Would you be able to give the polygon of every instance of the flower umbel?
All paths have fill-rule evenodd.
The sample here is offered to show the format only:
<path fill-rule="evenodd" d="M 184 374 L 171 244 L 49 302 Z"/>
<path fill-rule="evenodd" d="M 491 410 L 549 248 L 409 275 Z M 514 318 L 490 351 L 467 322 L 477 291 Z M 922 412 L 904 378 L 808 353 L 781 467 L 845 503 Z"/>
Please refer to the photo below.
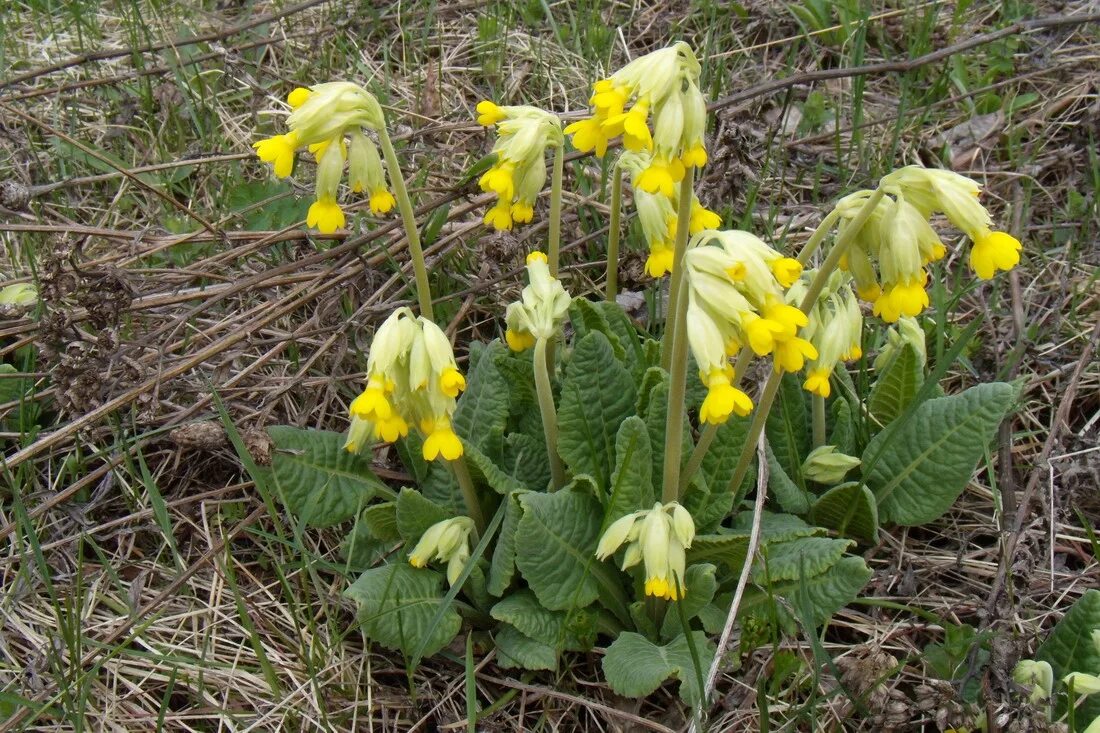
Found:
<path fill-rule="evenodd" d="M 349 406 L 353 424 L 344 447 L 351 452 L 361 452 L 366 446 L 364 423 L 369 425 L 373 439 L 391 443 L 408 434 L 410 424 L 417 426 L 424 436 L 422 454 L 427 461 L 440 457 L 452 462 L 463 454 L 462 442 L 454 432 L 451 421 L 458 394 L 466 388 L 465 379 L 457 367 L 449 340 L 433 322 L 422 317 L 415 317 L 409 308 L 401 308 L 394 312 L 376 331 L 367 364 L 368 380 L 365 389 Z"/>
<path fill-rule="evenodd" d="M 483 191 L 495 193 L 497 202 L 484 217 L 485 224 L 499 230 L 509 230 L 517 223 L 528 223 L 533 219 L 535 202 L 545 183 L 547 175 L 545 155 L 547 149 L 560 147 L 563 143 L 561 124 L 557 116 L 535 107 L 527 106 L 499 106 L 487 100 L 477 105 L 479 124 L 497 127 L 498 137 L 493 149 L 497 159 L 493 166 L 480 177 L 479 184 Z"/>
<path fill-rule="evenodd" d="M 339 203 L 339 187 L 346 160 L 349 168 L 349 185 L 354 193 L 368 193 L 371 212 L 377 215 L 387 213 L 396 203 L 387 186 L 386 174 L 376 148 L 363 130 L 381 131 L 385 124 L 381 106 L 369 92 L 350 82 L 330 82 L 309 88 L 298 87 L 289 94 L 287 101 L 292 110 L 287 119 L 288 132 L 261 140 L 253 144 L 259 159 L 272 165 L 276 177 L 287 177 L 292 173 L 297 151 L 307 149 L 314 154 L 317 164 L 316 198 L 309 210 L 306 224 L 324 233 L 331 233 L 344 226 L 347 220 Z"/>
<path fill-rule="evenodd" d="M 858 303 L 850 285 L 851 278 L 845 272 L 835 271 L 830 276 L 818 299 L 808 314 L 808 322 L 800 334 L 812 344 L 817 353 L 806 365 L 807 374 L 803 385 L 804 389 L 826 399 L 831 393 L 830 378 L 837 363 L 858 359 L 862 356 L 861 340 L 863 319 Z M 786 301 L 793 306 L 801 303 L 817 271 L 808 271 L 787 292 Z"/>
<path fill-rule="evenodd" d="M 689 512 L 676 501 L 664 504 L 656 503 L 652 509 L 639 511 L 623 516 L 608 526 L 597 547 L 596 556 L 600 561 L 609 557 L 626 543 L 626 548 L 621 566 L 624 571 L 642 562 L 644 566 L 644 594 L 676 602 L 683 598 L 688 589 L 684 585 L 686 562 L 686 550 L 690 548 L 695 536 L 694 522 Z"/>
<path fill-rule="evenodd" d="M 537 340 L 553 338 L 560 331 L 569 309 L 571 298 L 558 279 L 550 275 L 546 254 L 537 251 L 529 254 L 527 260 L 529 283 L 522 291 L 521 300 L 509 304 L 506 310 L 506 341 L 513 351 L 522 351 L 533 346 Z"/>
<path fill-rule="evenodd" d="M 437 561 L 447 563 L 446 573 L 449 584 L 453 585 L 460 575 L 470 555 L 469 540 L 475 528 L 473 520 L 468 517 L 460 516 L 437 522 L 427 529 L 408 556 L 409 562 L 413 567 L 422 568 L 431 562 Z"/>

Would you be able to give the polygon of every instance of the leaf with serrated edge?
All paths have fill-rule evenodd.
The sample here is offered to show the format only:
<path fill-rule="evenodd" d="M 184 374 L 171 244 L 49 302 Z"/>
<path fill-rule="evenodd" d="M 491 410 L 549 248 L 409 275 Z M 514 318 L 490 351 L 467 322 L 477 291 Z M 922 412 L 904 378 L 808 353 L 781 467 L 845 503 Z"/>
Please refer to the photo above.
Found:
<path fill-rule="evenodd" d="M 557 668 L 558 652 L 555 648 L 525 635 L 513 626 L 504 622 L 494 634 L 497 653 L 496 663 L 505 668 L 517 668 L 538 671 L 552 671 Z"/>
<path fill-rule="evenodd" d="M 835 487 L 818 498 L 811 509 L 811 519 L 815 523 L 844 535 L 863 540 L 868 543 L 873 543 L 877 540 L 878 526 L 878 511 L 874 496 L 868 488 L 856 482 L 850 482 Z"/>
<path fill-rule="evenodd" d="M 727 421 L 718 427 L 715 437 L 700 466 L 700 472 L 705 478 L 712 494 L 716 496 L 718 492 L 728 493 L 728 489 L 746 440 L 752 417 L 732 415 Z M 756 465 L 753 461 L 737 492 L 738 496 L 743 496 L 748 488 L 756 484 Z"/>
<path fill-rule="evenodd" d="M 592 475 L 602 489 L 608 486 L 614 453 L 616 434 L 621 423 L 634 413 L 635 391 L 633 381 L 623 365 L 615 358 L 606 336 L 598 332 L 592 332 L 583 338 L 575 349 L 566 372 L 558 414 L 559 428 L 559 452 L 573 474 L 584 473 Z"/>
<path fill-rule="evenodd" d="M 645 423 L 638 416 L 632 416 L 621 424 L 616 438 L 615 467 L 611 481 L 607 510 L 604 522 L 605 527 L 622 516 L 643 509 L 652 507 L 655 501 L 652 474 L 651 448 Z"/>
<path fill-rule="evenodd" d="M 630 697 L 643 697 L 655 691 L 665 680 L 674 677 L 680 680 L 680 696 L 691 706 L 698 704 L 701 694 L 698 678 L 700 673 L 705 678 L 716 649 L 707 639 L 703 632 L 695 631 L 692 637 L 698 653 L 700 670 L 696 670 L 686 637 L 681 636 L 664 646 L 657 646 L 640 634 L 624 631 L 608 648 L 602 662 L 605 679 L 616 693 Z"/>
<path fill-rule="evenodd" d="M 794 580 L 800 577 L 808 578 L 821 574 L 837 563 L 849 547 L 854 544 L 851 540 L 812 536 L 796 538 L 781 542 L 769 542 L 762 549 L 763 558 L 754 565 L 753 581 L 758 583 Z"/>
<path fill-rule="evenodd" d="M 734 572 L 740 571 L 745 561 L 749 540 L 748 532 L 743 533 L 696 535 L 691 546 L 687 551 L 687 562 L 691 564 L 705 562 L 725 563 Z"/>
<path fill-rule="evenodd" d="M 366 508 L 362 515 L 362 520 L 372 536 L 380 540 L 395 541 L 402 538 L 397 523 L 397 512 L 395 502 L 383 502 Z"/>
<path fill-rule="evenodd" d="M 809 493 L 794 483 L 788 475 L 785 468 L 778 461 L 769 444 L 767 444 L 765 453 L 769 469 L 768 486 L 772 495 L 784 511 L 793 514 L 805 514 L 810 509 L 810 497 Z"/>
<path fill-rule="evenodd" d="M 604 313 L 595 307 L 594 303 L 582 298 L 574 298 L 571 303 L 569 310 L 570 322 L 574 329 L 576 341 L 580 341 L 590 333 L 598 332 L 604 335 L 608 340 L 616 359 L 622 360 L 625 355 L 624 348 L 617 334 L 612 329 Z"/>
<path fill-rule="evenodd" d="M 505 426 L 509 412 L 509 394 L 508 383 L 500 373 L 492 356 L 493 349 L 504 348 L 498 343 L 483 348 L 485 352 L 472 369 L 467 380 L 468 387 L 458 400 L 452 421 L 456 434 L 467 444 L 475 446 L 490 456 L 498 456 L 501 448 Z"/>
<path fill-rule="evenodd" d="M 564 489 L 552 494 L 525 493 L 518 498 L 524 513 L 518 525 L 516 564 L 543 606 L 551 610 L 563 610 L 585 607 L 596 599 L 599 591 L 591 572 L 600 526 L 600 508 L 594 497 Z"/>
<path fill-rule="evenodd" d="M 447 645 L 457 634 L 461 626 L 461 620 L 454 608 L 449 608 L 437 624 L 431 625 L 437 609 L 443 598 L 443 575 L 432 570 L 414 568 L 403 562 L 396 562 L 366 571 L 344 594 L 359 604 L 358 618 L 368 638 L 389 648 L 399 650 L 408 655 L 414 654 L 425 638 L 424 656 L 429 656 Z"/>
<path fill-rule="evenodd" d="M 504 498 L 507 503 L 499 534 L 491 561 L 488 588 L 490 594 L 500 597 L 511 583 L 515 570 L 516 535 L 522 511 L 517 500 L 518 493 Z"/>
<path fill-rule="evenodd" d="M 925 401 L 897 430 L 887 429 L 875 436 L 864 451 L 864 465 L 871 465 L 870 473 L 863 478 L 876 497 L 881 521 L 907 526 L 915 526 L 933 521 L 946 512 L 965 488 L 1001 421 L 1015 399 L 1015 389 L 1008 383 L 989 383 L 973 387 L 957 395 Z M 890 441 L 884 449 L 883 440 Z"/>
<path fill-rule="evenodd" d="M 570 632 L 570 614 L 588 614 L 587 610 L 561 611 L 550 611 L 540 604 L 533 592 L 525 589 L 512 593 L 494 605 L 489 613 L 494 619 L 511 624 L 526 636 L 549 645 L 555 649 L 581 650 L 586 646 L 576 635 Z"/>
<path fill-rule="evenodd" d="M 352 518 L 376 493 L 391 493 L 372 472 L 369 460 L 344 450 L 345 435 L 333 432 L 300 429 L 289 426 L 272 426 L 267 429 L 277 449 L 272 458 L 272 473 L 288 510 L 309 525 L 319 527 L 329 526 Z"/>
<path fill-rule="evenodd" d="M 746 615 L 761 612 L 774 602 L 771 596 L 781 596 L 791 600 L 804 591 L 814 615 L 813 620 L 817 625 L 852 601 L 871 577 L 871 571 L 861 557 L 849 556 L 843 558 L 826 572 L 808 579 L 799 579 L 772 583 L 767 590 L 751 587 L 746 591 L 739 610 Z"/>
<path fill-rule="evenodd" d="M 398 531 L 406 541 L 416 541 L 429 527 L 454 515 L 426 498 L 414 489 L 403 488 L 398 497 L 396 504 L 396 518 Z"/>
<path fill-rule="evenodd" d="M 523 491 L 527 488 L 518 480 L 501 469 L 487 456 L 478 449 L 471 445 L 466 448 L 465 455 L 472 474 L 477 478 L 482 478 L 487 485 L 498 494 L 505 495 L 517 491 Z"/>

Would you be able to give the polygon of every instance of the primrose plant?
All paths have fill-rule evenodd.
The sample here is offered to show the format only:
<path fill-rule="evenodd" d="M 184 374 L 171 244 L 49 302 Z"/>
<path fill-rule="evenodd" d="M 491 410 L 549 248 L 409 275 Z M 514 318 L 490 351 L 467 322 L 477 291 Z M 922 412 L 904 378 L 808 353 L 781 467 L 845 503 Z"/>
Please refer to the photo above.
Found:
<path fill-rule="evenodd" d="M 592 87 L 591 115 L 562 129 L 558 115 L 532 107 L 479 103 L 477 120 L 497 133 L 492 154 L 470 174 L 494 199 L 484 223 L 500 231 L 533 221 L 553 151 L 546 248 L 526 256 L 527 285 L 503 315 L 503 340 L 469 344 L 468 371 L 459 370 L 449 339 L 434 321 L 418 229 L 380 106 L 366 90 L 342 81 L 291 92 L 288 131 L 257 143 L 257 152 L 282 177 L 293 173 L 298 149 L 307 149 L 316 161 L 317 196 L 307 222 L 325 232 L 344 225 L 338 186 L 347 163 L 351 189 L 365 192 L 373 214 L 399 206 L 416 275 L 419 312 L 399 307 L 377 328 L 370 346 L 365 388 L 350 404 L 347 434 L 274 427 L 273 481 L 289 509 L 314 527 L 355 520 L 344 549 L 348 568 L 362 573 L 348 589 L 368 639 L 405 653 L 411 665 L 447 646 L 465 627 L 493 646 L 501 666 L 553 671 L 565 655 L 606 647 L 601 663 L 608 683 L 623 695 L 646 695 L 673 677 L 690 706 L 705 705 L 704 682 L 735 593 L 744 584 L 737 616 L 744 629 L 814 627 L 855 598 L 871 574 L 854 547 L 875 542 L 882 525 L 919 525 L 941 516 L 961 493 L 1016 395 L 1010 384 L 982 384 L 946 397 L 937 382 L 967 342 L 965 337 L 930 365 L 919 315 L 929 306 L 928 290 L 949 250 L 931 221 L 939 213 L 971 239 L 970 265 L 981 280 L 1018 263 L 1020 242 L 993 228 L 975 182 L 949 171 L 906 166 L 837 201 L 796 257 L 787 256 L 747 231 L 722 230 L 719 216 L 701 205 L 693 188 L 694 173 L 706 164 L 706 104 L 699 87 L 700 64 L 687 44 L 678 43 L 635 60 Z M 606 299 L 593 301 L 570 293 L 558 278 L 563 155 L 567 135 L 575 149 L 603 157 L 613 149 Z M 668 291 L 668 317 L 643 332 L 615 302 L 622 210 L 630 192 L 655 289 Z M 398 492 L 377 478 L 368 459 L 376 447 L 394 443 L 410 479 Z M 767 505 L 758 516 L 746 501 L 752 492 Z M 859 362 L 858 384 L 841 363 Z"/>

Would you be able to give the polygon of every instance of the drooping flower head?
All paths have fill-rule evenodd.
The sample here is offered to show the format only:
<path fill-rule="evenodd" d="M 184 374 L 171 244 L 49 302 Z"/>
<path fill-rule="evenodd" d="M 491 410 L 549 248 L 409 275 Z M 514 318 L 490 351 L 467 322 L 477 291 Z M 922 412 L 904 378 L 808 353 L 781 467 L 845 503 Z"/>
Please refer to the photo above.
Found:
<path fill-rule="evenodd" d="M 462 516 L 440 521 L 430 526 L 424 533 L 408 556 L 409 563 L 416 568 L 422 568 L 431 562 L 437 561 L 447 563 L 447 582 L 452 585 L 456 582 L 470 556 L 469 540 L 475 528 L 473 520 L 468 517 Z"/>
<path fill-rule="evenodd" d="M 394 312 L 376 331 L 368 359 L 368 380 L 365 389 L 349 406 L 353 424 L 344 448 L 356 453 L 366 447 L 366 424 L 377 441 L 392 442 L 408 434 L 410 424 L 418 427 L 424 436 L 422 452 L 427 461 L 441 456 L 447 460 L 455 460 L 463 454 L 462 443 L 453 431 L 451 420 L 459 393 L 466 388 L 465 379 L 457 367 L 450 343 L 445 334 L 431 320 L 414 316 L 409 308 L 401 308 Z"/>
<path fill-rule="evenodd" d="M 287 118 L 288 132 L 261 140 L 253 144 L 260 159 L 273 165 L 273 171 L 277 177 L 287 177 L 292 173 L 297 150 L 307 149 L 313 154 L 317 163 L 315 200 L 307 214 L 307 224 L 324 233 L 331 233 L 344 226 L 346 219 L 338 200 L 340 183 L 346 162 L 349 168 L 349 184 L 353 192 L 368 194 L 371 212 L 377 215 L 391 211 L 396 201 L 387 186 L 386 174 L 376 147 L 363 130 L 380 131 L 385 123 L 381 107 L 373 95 L 352 82 L 329 82 L 308 88 L 298 87 L 289 94 L 288 103 L 293 110 Z"/>
<path fill-rule="evenodd" d="M 811 343 L 800 336 L 799 330 L 808 324 L 808 319 L 798 308 L 787 304 L 784 291 L 799 277 L 801 267 L 797 261 L 782 255 L 748 232 L 707 230 L 692 238 L 684 258 L 686 293 L 688 298 L 686 322 L 689 346 L 700 370 L 700 378 L 709 391 L 700 411 L 700 420 L 714 424 L 722 423 L 733 413 L 745 416 L 752 408 L 751 399 L 732 385 L 732 370 L 727 359 L 747 344 L 757 356 L 772 355 L 776 371 L 799 371 L 807 359 L 817 358 L 817 351 Z"/>
<path fill-rule="evenodd" d="M 649 192 L 638 186 L 638 180 L 651 164 L 652 155 L 647 152 L 624 151 L 619 157 L 617 164 L 621 169 L 629 173 L 634 202 L 643 236 L 649 249 L 649 255 L 645 264 L 645 272 L 655 279 L 670 273 L 673 267 L 675 237 L 678 219 L 676 209 L 681 183 L 674 184 L 671 195 Z M 693 195 L 689 224 L 689 234 L 696 234 L 707 229 L 714 229 L 721 225 L 721 218 L 714 212 L 704 207 L 697 197 Z"/>
<path fill-rule="evenodd" d="M 484 222 L 498 230 L 510 230 L 515 223 L 526 223 L 532 221 L 535 202 L 546 181 L 546 149 L 559 147 L 564 143 L 559 117 L 538 108 L 529 106 L 499 106 L 489 101 L 482 101 L 477 106 L 479 124 L 497 127 L 498 137 L 493 149 L 498 159 L 478 181 L 483 191 L 495 193 L 498 202 L 484 216 Z"/>
<path fill-rule="evenodd" d="M 522 292 L 520 301 L 509 304 L 506 310 L 506 341 L 513 351 L 522 351 L 533 346 L 537 340 L 553 338 L 560 331 L 569 309 L 571 298 L 558 279 L 550 275 L 546 254 L 537 251 L 529 254 L 526 260 L 529 282 Z"/>
<path fill-rule="evenodd" d="M 644 566 L 644 595 L 675 601 L 682 599 L 687 590 L 685 584 L 686 550 L 690 548 L 695 536 L 695 525 L 690 513 L 676 501 L 665 504 L 656 503 L 652 509 L 638 511 L 621 517 L 608 526 L 599 542 L 596 553 L 597 559 L 604 560 L 614 554 L 621 546 L 626 545 L 621 567 L 625 571 L 641 562 Z"/>
<path fill-rule="evenodd" d="M 698 85 L 701 67 L 690 46 L 682 41 L 637 58 L 607 78 L 594 83 L 590 101 L 592 116 L 566 126 L 565 133 L 571 135 L 574 147 L 583 152 L 594 151 L 599 158 L 605 156 L 609 140 L 620 137 L 628 151 L 647 151 L 653 154 L 649 164 L 639 177 L 638 186 L 648 192 L 672 196 L 674 184 L 683 179 L 686 167 L 706 165 L 707 156 L 703 140 L 706 120 L 706 103 Z"/>
<path fill-rule="evenodd" d="M 838 362 L 859 359 L 862 354 L 861 342 L 863 318 L 856 298 L 851 288 L 851 277 L 842 271 L 833 271 L 816 302 L 808 314 L 808 322 L 801 332 L 801 336 L 811 342 L 818 354 L 807 362 L 807 377 L 803 384 L 804 389 L 826 398 L 831 394 L 830 377 Z M 804 273 L 800 279 L 790 287 L 786 295 L 787 303 L 797 307 L 804 298 L 816 272 L 812 270 Z"/>
<path fill-rule="evenodd" d="M 881 178 L 880 187 L 886 193 L 855 237 L 840 265 L 852 273 L 860 297 L 873 303 L 873 312 L 891 324 L 904 316 L 916 316 L 930 304 L 926 289 L 927 265 L 943 258 L 948 251 L 929 221 L 934 214 L 943 213 L 951 223 L 971 238 L 970 266 L 980 279 L 991 279 L 998 270 L 1009 270 L 1019 262 L 1021 243 L 1007 233 L 991 230 L 991 216 L 979 201 L 980 187 L 975 181 L 954 172 L 908 165 Z M 860 191 L 843 198 L 837 204 L 841 232 L 848 226 L 873 192 Z"/>

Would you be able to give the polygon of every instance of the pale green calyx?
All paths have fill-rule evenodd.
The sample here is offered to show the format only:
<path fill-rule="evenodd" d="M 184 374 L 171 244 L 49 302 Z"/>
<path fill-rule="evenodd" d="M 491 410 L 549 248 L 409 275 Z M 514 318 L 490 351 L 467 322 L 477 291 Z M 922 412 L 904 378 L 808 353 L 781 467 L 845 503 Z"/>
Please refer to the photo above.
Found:
<path fill-rule="evenodd" d="M 813 481 L 825 484 L 836 484 L 843 480 L 846 474 L 861 463 L 861 459 L 838 452 L 835 446 L 825 445 L 812 450 L 803 463 L 802 470 L 804 476 Z"/>

